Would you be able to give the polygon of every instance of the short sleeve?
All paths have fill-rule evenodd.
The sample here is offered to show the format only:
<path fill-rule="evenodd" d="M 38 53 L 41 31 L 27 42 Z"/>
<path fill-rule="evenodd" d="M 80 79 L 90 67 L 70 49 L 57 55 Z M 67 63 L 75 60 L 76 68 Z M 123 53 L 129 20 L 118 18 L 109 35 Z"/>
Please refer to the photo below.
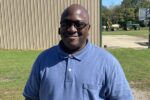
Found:
<path fill-rule="evenodd" d="M 29 79 L 28 79 L 24 89 L 23 96 L 30 98 L 34 100 L 39 100 L 39 93 L 40 79 L 40 69 L 39 71 L 40 65 L 40 58 L 38 57 L 34 63 L 32 67 L 31 73 L 30 74 Z"/>
<path fill-rule="evenodd" d="M 125 75 L 121 66 L 119 62 L 114 58 L 114 60 L 112 64 L 110 69 L 110 73 L 108 77 L 108 84 L 107 84 L 109 92 L 108 93 L 108 100 L 134 100 L 133 97 L 130 87 L 127 80 L 126 79 Z"/>

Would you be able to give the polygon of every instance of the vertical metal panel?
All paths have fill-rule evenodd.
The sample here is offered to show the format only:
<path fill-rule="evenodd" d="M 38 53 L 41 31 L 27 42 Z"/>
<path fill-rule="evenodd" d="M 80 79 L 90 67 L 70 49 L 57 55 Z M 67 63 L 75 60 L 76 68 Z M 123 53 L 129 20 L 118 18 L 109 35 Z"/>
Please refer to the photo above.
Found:
<path fill-rule="evenodd" d="M 99 45 L 100 43 L 100 18 L 99 14 L 100 8 L 99 0 L 0 0 L 0 6 L 1 4 L 0 11 L 0 48 L 7 49 L 45 49 L 50 47 L 58 43 L 60 39 L 58 32 L 59 24 L 62 11 L 63 12 L 64 8 L 68 7 L 70 4 L 74 4 L 75 3 L 83 5 L 88 10 L 90 17 L 90 21 L 91 27 L 89 39 L 95 44 Z"/>

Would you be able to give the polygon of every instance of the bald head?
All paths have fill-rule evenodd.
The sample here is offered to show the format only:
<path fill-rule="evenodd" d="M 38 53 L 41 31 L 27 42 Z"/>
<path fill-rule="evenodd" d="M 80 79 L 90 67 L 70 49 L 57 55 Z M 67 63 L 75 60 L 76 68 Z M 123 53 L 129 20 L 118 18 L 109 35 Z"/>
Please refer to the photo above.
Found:
<path fill-rule="evenodd" d="M 63 13 L 62 12 L 61 21 L 62 21 L 66 18 L 68 18 L 70 16 L 82 16 L 84 20 L 88 23 L 89 23 L 89 16 L 87 10 L 82 6 L 78 4 L 72 4 L 72 5 L 65 9 Z"/>
<path fill-rule="evenodd" d="M 62 43 L 64 44 L 63 48 L 65 52 L 70 53 L 74 53 L 78 51 L 84 47 L 86 45 L 88 38 L 90 26 L 89 21 L 89 16 L 87 11 L 83 6 L 76 4 L 74 4 L 65 9 L 63 13 L 62 13 L 60 25 L 59 32 L 60 37 L 61 35 Z"/>

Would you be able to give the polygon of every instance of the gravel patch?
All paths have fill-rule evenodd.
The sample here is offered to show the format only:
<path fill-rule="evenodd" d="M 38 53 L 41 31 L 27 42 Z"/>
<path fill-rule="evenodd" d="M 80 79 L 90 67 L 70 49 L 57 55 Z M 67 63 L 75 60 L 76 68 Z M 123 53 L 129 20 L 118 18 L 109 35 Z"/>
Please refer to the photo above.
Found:
<path fill-rule="evenodd" d="M 102 39 L 103 43 L 102 41 L 103 46 L 110 48 L 148 48 L 148 39 L 147 39 L 140 37 L 131 36 L 125 35 L 105 35 L 102 37 L 103 41 Z"/>
<path fill-rule="evenodd" d="M 150 92 L 148 91 L 144 91 L 134 88 L 132 88 L 132 91 L 134 96 L 134 100 L 150 100 Z"/>

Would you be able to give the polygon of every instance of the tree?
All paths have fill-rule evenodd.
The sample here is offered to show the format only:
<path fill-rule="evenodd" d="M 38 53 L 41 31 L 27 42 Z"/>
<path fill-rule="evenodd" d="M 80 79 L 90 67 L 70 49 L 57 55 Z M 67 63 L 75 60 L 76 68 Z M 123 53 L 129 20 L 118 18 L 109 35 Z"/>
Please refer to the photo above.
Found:
<path fill-rule="evenodd" d="M 147 1 L 149 0 L 123 0 L 122 5 L 121 3 L 121 7 L 122 9 L 124 14 L 124 18 L 126 18 L 126 21 L 131 20 L 129 21 L 134 21 L 138 22 L 138 14 L 139 8 L 146 8 L 150 7 L 150 2 Z"/>
<path fill-rule="evenodd" d="M 150 3 L 149 0 L 123 0 L 120 6 L 115 6 L 108 8 L 104 6 L 102 6 L 102 24 L 105 25 L 106 25 L 107 20 L 110 19 L 113 24 L 115 23 L 119 23 L 121 26 L 128 21 L 139 22 L 138 18 L 138 14 L 139 8 L 148 8 L 150 7 Z"/>
<path fill-rule="evenodd" d="M 106 21 L 109 19 L 111 11 L 106 7 L 104 6 L 102 6 L 102 25 L 106 25 Z"/>

